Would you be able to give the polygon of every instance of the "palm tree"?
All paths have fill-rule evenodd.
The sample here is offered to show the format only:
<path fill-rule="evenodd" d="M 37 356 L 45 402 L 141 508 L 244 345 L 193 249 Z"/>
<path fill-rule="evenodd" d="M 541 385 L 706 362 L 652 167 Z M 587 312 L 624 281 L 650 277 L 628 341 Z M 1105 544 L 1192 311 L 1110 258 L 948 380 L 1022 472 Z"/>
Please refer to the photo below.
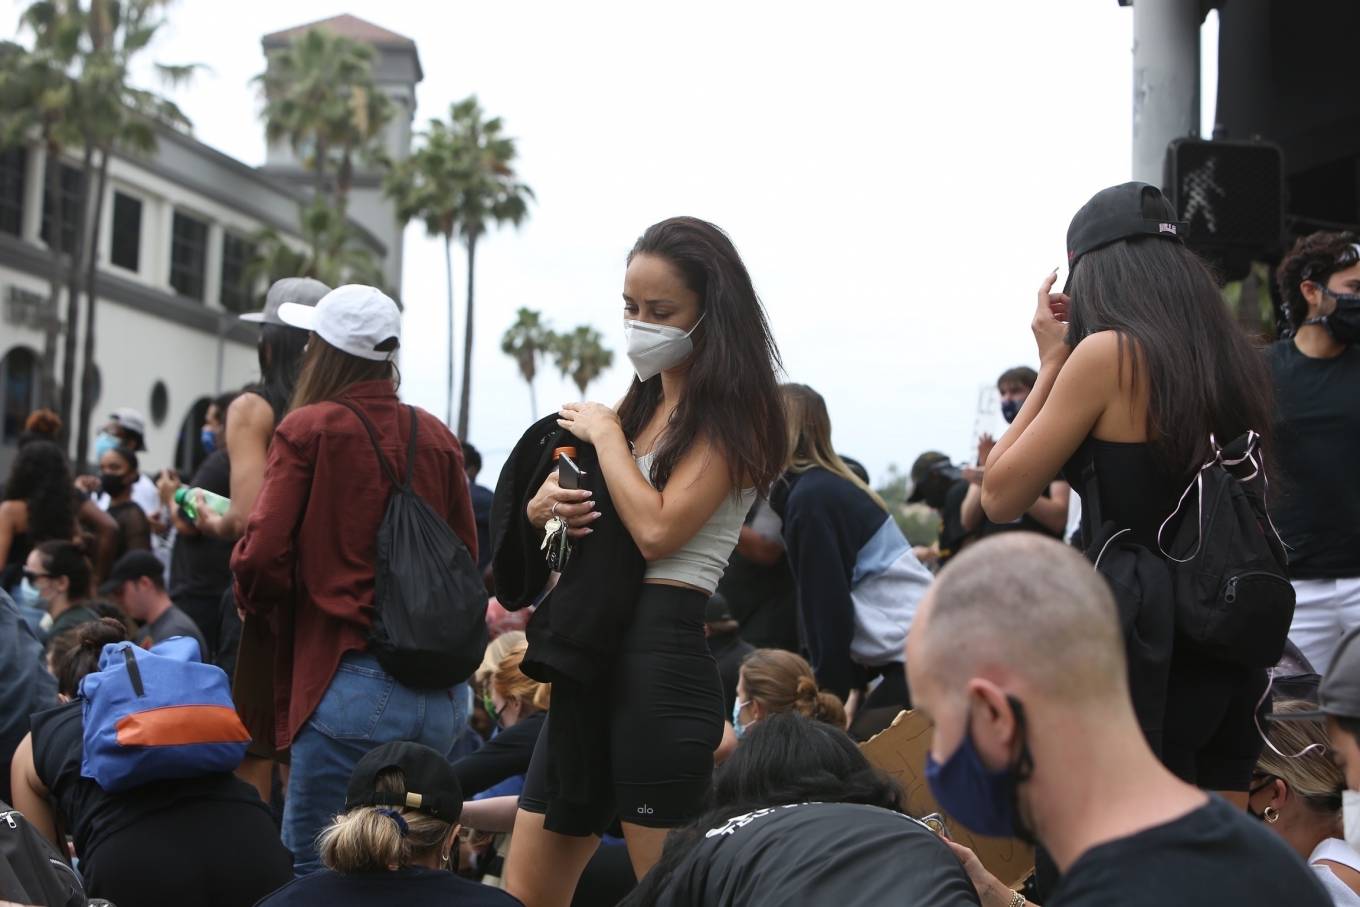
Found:
<path fill-rule="evenodd" d="M 300 231 L 306 251 L 297 249 L 272 228 L 263 229 L 253 236 L 255 255 L 247 265 L 246 277 L 252 284 L 262 282 L 268 284 L 283 277 L 296 276 L 312 277 L 334 287 L 351 281 L 381 286 L 384 278 L 382 271 L 372 252 L 357 242 L 352 225 L 325 197 L 300 206 L 299 215 Z"/>
<path fill-rule="evenodd" d="M 67 266 L 66 255 L 75 251 L 63 248 L 62 240 L 67 231 L 64 195 L 60 190 L 61 158 L 66 147 L 80 139 L 69 117 L 73 91 L 67 69 L 76 52 L 80 33 L 79 22 L 72 17 L 57 18 L 58 10 L 50 5 L 26 12 L 23 23 L 44 39 L 32 50 L 11 42 L 0 43 L 0 108 L 8 112 L 0 122 L 0 148 L 29 147 L 34 137 L 46 153 L 46 195 L 50 202 L 49 232 L 50 268 L 47 312 L 44 318 L 43 354 L 41 363 L 40 396 L 43 406 L 59 407 L 56 374 L 57 349 L 62 321 L 58 303 Z M 78 236 L 84 225 L 78 224 L 74 233 Z M 74 310 L 74 300 L 68 302 L 68 309 Z"/>
<path fill-rule="evenodd" d="M 84 14 L 86 37 L 79 56 L 80 71 L 76 79 L 76 113 L 85 149 L 84 185 L 93 189 L 93 209 L 88 223 L 85 262 L 86 321 L 83 356 L 82 389 L 76 446 L 79 471 L 85 471 L 94 401 L 95 364 L 97 248 L 110 159 L 115 148 L 139 154 L 150 154 L 156 148 L 158 124 L 187 130 L 190 122 L 175 104 L 153 92 L 133 87 L 129 81 L 135 57 L 149 45 L 164 21 L 160 14 L 170 0 L 91 0 Z M 172 86 L 187 81 L 198 67 L 154 65 L 162 80 Z M 67 350 L 74 349 L 74 330 L 68 326 Z"/>
<path fill-rule="evenodd" d="M 539 357 L 552 349 L 556 340 L 555 336 L 543 320 L 540 312 L 522 307 L 517 311 L 517 319 L 502 337 L 501 350 L 515 360 L 522 376 L 528 385 L 531 402 L 531 418 L 538 418 L 538 411 L 534 382 Z"/>
<path fill-rule="evenodd" d="M 447 349 L 448 365 L 446 422 L 452 426 L 454 407 L 454 299 L 452 265 L 452 244 L 457 227 L 459 189 L 467 179 L 467 168 L 460 156 L 458 146 L 448 125 L 439 119 L 430 119 L 428 130 L 422 134 L 422 144 L 405 160 L 393 166 L 386 177 L 385 190 L 396 203 L 399 219 L 403 224 L 415 218 L 423 221 L 428 235 L 443 238 L 445 254 L 447 303 Z"/>
<path fill-rule="evenodd" d="M 584 399 L 589 385 L 606 369 L 612 365 L 614 353 L 603 345 L 603 338 L 599 331 L 589 326 L 579 326 L 573 332 L 556 336 L 552 348 L 555 363 L 563 377 L 570 377 Z"/>
<path fill-rule="evenodd" d="M 514 139 L 504 136 L 501 118 L 486 119 L 475 95 L 451 105 L 449 132 L 457 159 L 465 170 L 455 195 L 456 225 L 467 252 L 467 288 L 463 370 L 457 435 L 466 438 L 469 427 L 474 315 L 475 252 L 479 239 L 490 230 L 507 223 L 518 227 L 528 215 L 528 204 L 534 197 L 532 190 L 517 179 L 512 165 L 517 155 Z"/>
<path fill-rule="evenodd" d="M 329 192 L 336 207 L 346 211 L 355 159 L 376 154 L 376 140 L 393 114 L 392 101 L 374 85 L 372 70 L 374 51 L 369 46 L 322 29 L 312 29 L 297 37 L 287 49 L 271 55 L 266 71 L 254 79 L 262 88 L 267 139 L 272 143 L 286 140 L 300 160 L 314 172 L 315 197 L 320 198 Z"/>

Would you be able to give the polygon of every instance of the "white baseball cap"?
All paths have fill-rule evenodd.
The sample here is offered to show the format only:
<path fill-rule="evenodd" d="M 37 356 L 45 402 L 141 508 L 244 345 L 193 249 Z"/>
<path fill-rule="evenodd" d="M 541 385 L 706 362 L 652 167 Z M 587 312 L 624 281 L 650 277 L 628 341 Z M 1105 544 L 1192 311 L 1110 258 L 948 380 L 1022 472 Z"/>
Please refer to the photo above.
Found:
<path fill-rule="evenodd" d="M 373 361 L 382 361 L 390 358 L 400 343 L 401 312 L 393 300 L 376 288 L 364 285 L 350 284 L 338 287 L 322 297 L 315 307 L 288 302 L 279 305 L 277 315 L 285 324 L 314 332 L 327 343 L 350 355 Z"/>

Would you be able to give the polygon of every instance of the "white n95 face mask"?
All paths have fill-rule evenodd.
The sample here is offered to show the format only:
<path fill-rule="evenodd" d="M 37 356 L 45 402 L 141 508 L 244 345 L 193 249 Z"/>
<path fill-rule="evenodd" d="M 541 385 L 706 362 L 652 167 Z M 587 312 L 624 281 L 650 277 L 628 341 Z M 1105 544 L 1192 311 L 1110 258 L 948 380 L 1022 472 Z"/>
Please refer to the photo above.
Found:
<path fill-rule="evenodd" d="M 624 323 L 628 356 L 639 380 L 645 382 L 663 371 L 681 365 L 693 352 L 691 336 L 706 315 L 702 315 L 688 333 L 678 328 L 625 319 Z"/>
<path fill-rule="evenodd" d="M 1342 796 L 1343 802 L 1344 834 L 1347 844 L 1353 849 L 1360 850 L 1360 792 L 1345 789 Z"/>

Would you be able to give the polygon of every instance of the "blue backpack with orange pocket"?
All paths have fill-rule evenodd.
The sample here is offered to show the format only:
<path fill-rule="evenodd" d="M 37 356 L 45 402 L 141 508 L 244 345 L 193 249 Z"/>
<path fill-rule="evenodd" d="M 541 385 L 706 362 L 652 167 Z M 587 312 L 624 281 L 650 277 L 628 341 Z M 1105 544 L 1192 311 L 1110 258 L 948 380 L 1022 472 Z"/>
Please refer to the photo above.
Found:
<path fill-rule="evenodd" d="M 199 644 L 192 637 L 174 637 L 145 650 L 128 641 L 104 646 L 98 671 L 85 676 L 79 689 L 83 700 L 83 753 L 81 773 L 108 792 L 117 792 L 155 781 L 186 778 L 233 771 L 240 763 L 251 740 L 233 705 L 228 678 L 220 668 L 200 662 Z"/>

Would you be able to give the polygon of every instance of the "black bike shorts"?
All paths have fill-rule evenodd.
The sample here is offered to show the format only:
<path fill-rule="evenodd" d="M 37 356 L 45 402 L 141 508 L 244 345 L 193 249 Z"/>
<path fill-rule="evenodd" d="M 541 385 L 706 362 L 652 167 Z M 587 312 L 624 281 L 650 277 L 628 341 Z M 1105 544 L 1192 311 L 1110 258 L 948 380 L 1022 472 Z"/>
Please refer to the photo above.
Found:
<path fill-rule="evenodd" d="M 604 809 L 600 815 L 583 816 L 577 825 L 602 831 L 616 813 L 620 821 L 648 827 L 673 828 L 694 818 L 711 784 L 714 752 L 721 740 L 723 725 L 723 692 L 718 670 L 704 637 L 703 612 L 708 597 L 700 592 L 677 587 L 643 584 L 633 623 L 625 635 L 600 707 L 609 710 L 609 748 L 614 797 L 613 810 Z M 531 761 L 520 800 L 522 810 L 546 814 L 548 742 L 553 718 L 551 709 Z"/>

